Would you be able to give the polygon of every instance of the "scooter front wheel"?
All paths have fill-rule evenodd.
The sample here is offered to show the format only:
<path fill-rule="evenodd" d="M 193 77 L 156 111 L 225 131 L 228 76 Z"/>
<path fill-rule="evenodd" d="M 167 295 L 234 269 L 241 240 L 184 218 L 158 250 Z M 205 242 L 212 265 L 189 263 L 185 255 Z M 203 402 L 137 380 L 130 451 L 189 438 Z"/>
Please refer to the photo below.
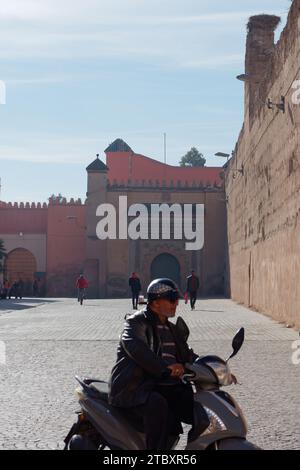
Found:
<path fill-rule="evenodd" d="M 68 450 L 97 450 L 97 448 L 93 443 L 93 442 L 86 437 L 82 435 L 78 434 L 76 434 L 72 436 L 68 445 Z"/>
<path fill-rule="evenodd" d="M 249 451 L 254 450 L 263 450 L 251 442 L 250 442 L 245 439 L 229 438 L 218 442 L 216 445 L 217 449 L 215 450 L 245 450 Z"/>

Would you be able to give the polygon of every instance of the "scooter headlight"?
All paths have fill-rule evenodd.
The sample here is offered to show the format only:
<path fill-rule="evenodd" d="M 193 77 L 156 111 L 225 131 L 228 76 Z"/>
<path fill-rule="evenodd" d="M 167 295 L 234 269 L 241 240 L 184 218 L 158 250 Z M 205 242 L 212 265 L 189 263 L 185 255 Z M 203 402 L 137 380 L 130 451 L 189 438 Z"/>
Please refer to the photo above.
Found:
<path fill-rule="evenodd" d="M 216 413 L 210 409 L 204 406 L 204 408 L 206 412 L 210 422 L 210 424 L 207 429 L 206 429 L 202 435 L 210 434 L 218 432 L 223 432 L 227 430 L 227 429 L 224 423 Z"/>
<path fill-rule="evenodd" d="M 82 388 L 81 387 L 77 387 L 75 390 L 75 395 L 76 395 L 78 400 L 83 399 L 84 397 L 84 393 Z"/>

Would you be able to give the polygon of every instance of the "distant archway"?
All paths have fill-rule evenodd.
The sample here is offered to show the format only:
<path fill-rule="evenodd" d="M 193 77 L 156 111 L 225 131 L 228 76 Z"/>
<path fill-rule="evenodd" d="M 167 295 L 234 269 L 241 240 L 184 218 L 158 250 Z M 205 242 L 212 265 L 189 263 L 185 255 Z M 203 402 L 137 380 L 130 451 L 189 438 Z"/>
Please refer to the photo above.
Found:
<path fill-rule="evenodd" d="M 4 269 L 5 277 L 11 284 L 15 281 L 22 279 L 24 283 L 24 291 L 25 295 L 31 294 L 31 288 L 37 269 L 37 265 L 36 260 L 33 254 L 28 250 L 21 248 L 17 248 L 10 252 L 6 258 L 5 263 Z"/>
<path fill-rule="evenodd" d="M 181 280 L 180 269 L 180 265 L 176 257 L 167 253 L 162 253 L 154 258 L 151 264 L 151 280 L 158 278 L 166 277 L 174 280 L 180 287 Z"/>

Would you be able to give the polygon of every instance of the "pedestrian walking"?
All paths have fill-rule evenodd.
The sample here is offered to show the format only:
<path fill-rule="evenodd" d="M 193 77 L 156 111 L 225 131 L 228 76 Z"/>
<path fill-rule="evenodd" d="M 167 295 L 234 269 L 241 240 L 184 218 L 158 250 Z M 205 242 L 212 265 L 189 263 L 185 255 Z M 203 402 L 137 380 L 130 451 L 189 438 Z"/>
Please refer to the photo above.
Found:
<path fill-rule="evenodd" d="M 36 297 L 38 297 L 39 293 L 39 284 L 37 279 L 34 279 L 32 287 L 33 292 L 33 296 Z"/>
<path fill-rule="evenodd" d="M 18 293 L 19 285 L 17 281 L 14 281 L 8 292 L 8 296 L 10 300 L 12 296 L 14 296 L 16 300 L 18 297 Z"/>
<path fill-rule="evenodd" d="M 2 299 L 6 300 L 8 295 L 8 293 L 10 289 L 10 284 L 8 280 L 6 279 L 4 279 L 2 290 L 2 294 L 1 295 Z"/>
<path fill-rule="evenodd" d="M 189 295 L 190 299 L 191 310 L 195 310 L 195 306 L 197 297 L 197 292 L 199 288 L 199 279 L 196 275 L 194 270 L 192 270 L 190 275 L 187 278 L 187 287 L 186 291 Z"/>
<path fill-rule="evenodd" d="M 78 291 L 78 303 L 79 301 L 82 306 L 83 300 L 85 297 L 85 290 L 88 286 L 88 282 L 85 278 L 83 274 L 80 274 L 80 275 L 76 282 L 76 287 Z"/>
<path fill-rule="evenodd" d="M 20 278 L 18 282 L 18 288 L 17 293 L 19 298 L 22 299 L 24 291 L 24 283 L 22 279 Z"/>
<path fill-rule="evenodd" d="M 138 309 L 138 304 L 139 294 L 141 290 L 141 285 L 140 280 L 136 273 L 134 271 L 129 279 L 129 286 L 131 287 L 132 297 L 132 301 L 133 309 Z"/>

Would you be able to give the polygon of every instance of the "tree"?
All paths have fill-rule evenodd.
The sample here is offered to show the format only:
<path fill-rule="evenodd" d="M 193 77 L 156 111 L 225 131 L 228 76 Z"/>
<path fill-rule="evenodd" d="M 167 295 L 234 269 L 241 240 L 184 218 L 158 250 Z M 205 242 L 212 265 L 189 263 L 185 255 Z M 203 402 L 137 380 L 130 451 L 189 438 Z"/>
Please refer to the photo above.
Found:
<path fill-rule="evenodd" d="M 189 151 L 181 158 L 180 162 L 180 166 L 183 167 L 204 167 L 206 162 L 206 160 L 203 156 L 203 154 L 199 152 L 197 148 L 193 147 L 192 147 L 190 151 Z"/>
<path fill-rule="evenodd" d="M 6 251 L 4 245 L 4 241 L 0 239 L 0 273 L 3 272 L 4 258 L 5 260 L 6 255 Z"/>
<path fill-rule="evenodd" d="M 57 201 L 61 203 L 63 200 L 64 198 L 65 200 L 64 195 L 63 197 L 61 193 L 57 194 L 59 195 L 52 194 L 48 199 L 50 201 L 52 200 Z"/>

